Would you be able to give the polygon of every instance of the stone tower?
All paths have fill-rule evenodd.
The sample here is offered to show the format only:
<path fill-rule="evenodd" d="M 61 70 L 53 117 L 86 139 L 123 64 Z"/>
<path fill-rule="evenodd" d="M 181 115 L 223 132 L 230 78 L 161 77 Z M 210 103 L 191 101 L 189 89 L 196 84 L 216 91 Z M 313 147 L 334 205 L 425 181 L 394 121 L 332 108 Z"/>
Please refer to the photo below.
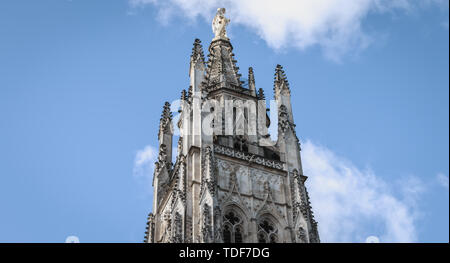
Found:
<path fill-rule="evenodd" d="M 290 89 L 285 73 L 280 65 L 275 66 L 274 95 L 278 120 L 278 138 L 274 142 L 267 131 L 271 121 L 267 113 L 265 97 L 262 88 L 257 91 L 253 69 L 249 67 L 247 83 L 241 81 L 230 41 L 226 35 L 226 25 L 230 22 L 224 15 L 225 9 L 219 8 L 212 25 L 215 35 L 209 47 L 208 61 L 206 63 L 200 40 L 195 40 L 190 62 L 190 85 L 188 91 L 182 90 L 178 126 L 180 131 L 175 164 L 172 163 L 172 141 L 174 130 L 169 102 L 164 105 L 159 128 L 159 155 L 155 167 L 153 182 L 154 192 L 153 209 L 148 218 L 145 242 L 153 243 L 170 242 L 223 242 L 227 243 L 320 242 L 316 223 L 311 208 L 305 184 L 307 178 L 302 171 L 299 140 L 296 135 L 292 109 Z"/>

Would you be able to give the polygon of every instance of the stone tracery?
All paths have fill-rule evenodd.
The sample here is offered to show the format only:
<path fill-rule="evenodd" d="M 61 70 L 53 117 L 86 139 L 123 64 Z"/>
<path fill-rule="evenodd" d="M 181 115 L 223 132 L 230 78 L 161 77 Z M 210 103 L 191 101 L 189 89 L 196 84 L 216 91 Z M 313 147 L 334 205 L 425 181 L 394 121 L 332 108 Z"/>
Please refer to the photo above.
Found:
<path fill-rule="evenodd" d="M 272 221 L 266 218 L 263 218 L 258 224 L 258 231 L 257 235 L 258 239 L 258 243 L 278 243 L 278 230 L 275 225 Z"/>
<path fill-rule="evenodd" d="M 225 214 L 225 215 L 223 219 L 223 237 L 224 243 L 243 243 L 243 221 L 241 217 L 235 212 L 232 210 Z"/>

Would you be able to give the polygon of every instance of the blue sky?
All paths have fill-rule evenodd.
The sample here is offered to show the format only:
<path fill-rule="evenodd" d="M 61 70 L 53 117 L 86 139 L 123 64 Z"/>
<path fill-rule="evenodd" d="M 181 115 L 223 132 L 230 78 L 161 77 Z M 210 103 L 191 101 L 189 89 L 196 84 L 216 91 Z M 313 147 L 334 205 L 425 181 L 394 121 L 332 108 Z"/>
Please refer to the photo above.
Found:
<path fill-rule="evenodd" d="M 303 143 L 304 172 L 310 177 L 309 187 L 323 241 L 363 242 L 367 236 L 377 236 L 383 241 L 449 242 L 449 192 L 448 185 L 449 163 L 449 53 L 448 1 L 404 1 L 401 7 L 382 1 L 378 7 L 368 0 L 362 6 L 333 6 L 338 0 L 321 1 L 334 8 L 326 10 L 285 0 L 286 9 L 240 8 L 236 1 L 211 1 L 210 6 L 196 0 L 197 9 L 183 1 L 132 1 L 44 0 L 40 1 L 6 0 L 0 4 L 0 242 L 64 242 L 67 236 L 76 235 L 83 242 L 142 242 L 146 219 L 152 204 L 149 169 L 142 169 L 136 175 L 140 156 L 149 165 L 157 139 L 159 120 L 163 104 L 179 98 L 181 90 L 188 88 L 189 57 L 194 39 L 200 37 L 206 50 L 212 37 L 210 21 L 218 4 L 226 3 L 231 21 L 229 32 L 241 73 L 245 76 L 250 65 L 254 68 L 257 88 L 263 88 L 268 98 L 272 97 L 273 75 L 276 64 L 283 65 L 290 83 L 298 136 Z M 320 185 L 321 179 L 339 185 L 344 192 Z M 354 200 L 368 193 L 375 194 L 365 203 Z M 326 212 L 327 205 L 333 205 L 333 212 Z M 311 14 L 308 20 L 296 19 Z"/>

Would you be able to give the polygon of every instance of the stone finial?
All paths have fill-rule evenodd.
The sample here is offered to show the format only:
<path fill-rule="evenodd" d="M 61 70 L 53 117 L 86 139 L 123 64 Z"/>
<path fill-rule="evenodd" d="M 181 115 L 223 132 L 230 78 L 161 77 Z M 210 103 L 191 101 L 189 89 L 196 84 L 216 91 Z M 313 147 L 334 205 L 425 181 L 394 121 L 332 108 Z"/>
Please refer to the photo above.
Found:
<path fill-rule="evenodd" d="M 277 92 L 277 88 L 278 90 L 287 89 L 290 93 L 289 84 L 287 78 L 282 66 L 278 64 L 276 67 L 275 71 L 274 82 L 274 91 L 275 95 Z"/>
<path fill-rule="evenodd" d="M 253 82 L 255 81 L 254 79 L 254 75 L 253 68 L 251 67 L 249 67 L 248 74 L 248 80 L 249 82 Z"/>
<path fill-rule="evenodd" d="M 275 78 L 274 76 L 275 82 L 286 82 L 287 84 L 287 78 L 282 66 L 278 64 L 276 67 L 275 72 Z"/>
<path fill-rule="evenodd" d="M 166 119 L 167 119 L 171 120 L 172 118 L 172 114 L 170 108 L 171 106 L 169 102 L 165 102 L 164 106 L 163 107 L 163 111 L 161 116 L 161 120 Z"/>
<path fill-rule="evenodd" d="M 165 104 L 163 108 L 163 111 L 161 115 L 160 122 L 160 132 L 158 135 L 158 140 L 160 137 L 161 132 L 164 133 L 166 133 L 170 131 L 170 125 L 172 121 L 172 115 L 170 107 L 171 107 L 169 102 L 165 102 Z"/>
<path fill-rule="evenodd" d="M 248 78 L 248 85 L 251 95 L 256 96 L 255 77 L 254 79 L 253 67 L 249 67 Z"/>
<path fill-rule="evenodd" d="M 228 38 L 226 32 L 226 26 L 229 24 L 230 20 L 226 18 L 224 14 L 226 12 L 225 8 L 218 8 L 215 16 L 212 22 L 212 30 L 215 35 L 214 39 L 212 40 L 223 39 L 228 40 Z"/>
<path fill-rule="evenodd" d="M 287 88 L 289 88 L 289 84 L 286 76 L 285 71 L 284 71 L 282 66 L 278 64 L 276 67 L 275 72 L 274 80 L 275 84 L 280 84 L 285 83 Z"/>
<path fill-rule="evenodd" d="M 182 101 L 186 101 L 188 98 L 188 97 L 187 93 L 185 89 L 183 89 L 181 93 L 181 99 Z"/>
<path fill-rule="evenodd" d="M 200 40 L 199 39 L 195 39 L 192 50 L 191 59 L 191 63 L 194 62 L 196 62 L 200 60 L 203 64 L 205 60 L 204 57 L 203 48 Z"/>

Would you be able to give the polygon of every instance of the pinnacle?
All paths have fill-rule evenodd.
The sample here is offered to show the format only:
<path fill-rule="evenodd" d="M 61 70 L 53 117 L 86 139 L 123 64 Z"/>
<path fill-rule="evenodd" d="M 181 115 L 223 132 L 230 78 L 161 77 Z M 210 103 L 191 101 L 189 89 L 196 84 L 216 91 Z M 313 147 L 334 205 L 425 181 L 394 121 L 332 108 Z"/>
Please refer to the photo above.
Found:
<path fill-rule="evenodd" d="M 161 120 L 166 119 L 167 119 L 171 120 L 172 118 L 172 114 L 170 108 L 170 104 L 169 102 L 165 102 L 163 109 L 162 115 L 161 116 Z"/>
<path fill-rule="evenodd" d="M 254 76 L 253 68 L 251 67 L 249 67 L 248 77 L 248 81 L 250 82 L 254 82 L 255 81 Z"/>
<path fill-rule="evenodd" d="M 186 90 L 184 88 L 181 93 L 181 100 L 182 100 L 186 101 L 188 97 L 187 94 Z"/>
<path fill-rule="evenodd" d="M 203 47 L 202 47 L 200 39 L 196 38 L 193 45 L 191 57 L 192 60 L 196 61 L 200 58 L 202 62 L 204 62 L 204 58 Z"/>
<path fill-rule="evenodd" d="M 288 88 L 289 90 L 289 84 L 285 73 L 282 66 L 278 64 L 276 67 L 275 71 L 274 82 L 275 87 L 279 84 L 284 83 L 287 89 Z"/>
<path fill-rule="evenodd" d="M 248 72 L 248 87 L 252 96 L 256 96 L 257 95 L 256 92 L 255 81 L 253 69 L 252 67 L 249 67 Z"/>
<path fill-rule="evenodd" d="M 265 100 L 264 90 L 261 88 L 259 88 L 258 93 L 258 99 L 261 100 Z"/>
<path fill-rule="evenodd" d="M 165 133 L 169 131 L 170 130 L 168 130 L 170 126 L 169 126 L 172 121 L 172 115 L 170 107 L 171 107 L 170 103 L 169 102 L 165 102 L 161 116 L 159 130 L 160 128 L 160 132 L 158 135 L 158 139 L 160 139 L 161 132 Z"/>
<path fill-rule="evenodd" d="M 282 66 L 278 64 L 276 67 L 275 72 L 275 81 L 279 82 L 287 80 L 286 77 L 285 73 Z"/>

